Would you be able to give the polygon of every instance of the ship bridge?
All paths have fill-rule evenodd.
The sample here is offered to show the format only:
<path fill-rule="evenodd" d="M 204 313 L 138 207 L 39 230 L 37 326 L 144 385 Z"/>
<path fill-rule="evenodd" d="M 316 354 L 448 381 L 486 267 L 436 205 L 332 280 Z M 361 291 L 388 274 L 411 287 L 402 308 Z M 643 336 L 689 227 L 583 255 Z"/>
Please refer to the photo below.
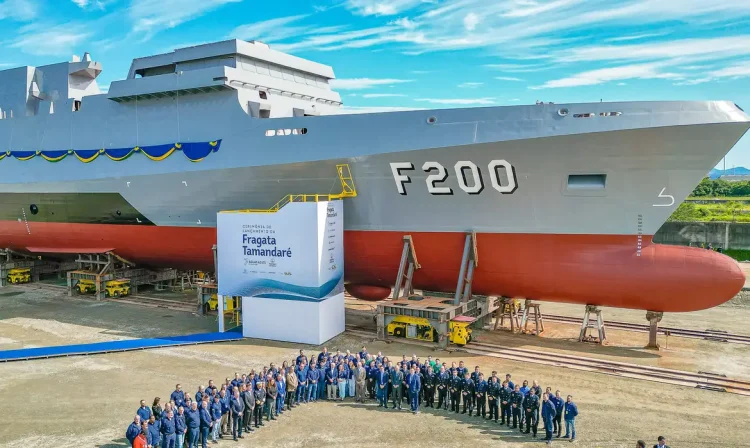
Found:
<path fill-rule="evenodd" d="M 112 82 L 108 98 L 119 103 L 233 90 L 239 91 L 242 105 L 253 117 L 262 118 L 317 115 L 330 112 L 342 104 L 340 95 L 330 89 L 329 81 L 335 78 L 332 67 L 273 50 L 268 45 L 257 41 L 228 40 L 220 42 L 178 49 L 173 52 L 135 59 L 131 65 L 127 80 Z"/>

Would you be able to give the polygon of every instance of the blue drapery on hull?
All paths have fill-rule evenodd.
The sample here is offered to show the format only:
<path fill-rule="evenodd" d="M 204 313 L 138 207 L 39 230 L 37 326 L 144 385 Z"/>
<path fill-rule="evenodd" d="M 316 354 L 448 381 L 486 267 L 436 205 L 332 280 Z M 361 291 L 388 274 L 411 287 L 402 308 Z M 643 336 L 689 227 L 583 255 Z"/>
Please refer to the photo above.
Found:
<path fill-rule="evenodd" d="M 153 161 L 160 161 L 165 159 L 176 152 L 182 152 L 184 156 L 193 162 L 199 162 L 213 152 L 217 152 L 221 145 L 221 140 L 205 142 L 192 142 L 146 146 L 137 146 L 129 148 L 96 149 L 90 150 L 62 150 L 40 151 L 10 151 L 0 152 L 0 160 L 10 156 L 23 161 L 39 157 L 50 162 L 58 162 L 69 156 L 74 156 L 80 161 L 86 163 L 92 162 L 100 156 L 105 156 L 114 161 L 122 161 L 137 153 L 141 153 Z"/>

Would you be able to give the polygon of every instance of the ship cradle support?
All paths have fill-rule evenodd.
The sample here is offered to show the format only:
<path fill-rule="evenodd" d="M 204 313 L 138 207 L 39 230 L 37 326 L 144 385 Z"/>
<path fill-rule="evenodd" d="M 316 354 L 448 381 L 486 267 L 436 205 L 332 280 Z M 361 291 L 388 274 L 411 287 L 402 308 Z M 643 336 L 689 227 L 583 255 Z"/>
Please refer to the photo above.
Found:
<path fill-rule="evenodd" d="M 391 299 L 377 305 L 376 324 L 378 340 L 386 340 L 388 335 L 386 329 L 397 317 L 401 316 L 426 319 L 437 333 L 437 346 L 446 349 L 450 338 L 450 321 L 461 316 L 474 319 L 474 324 L 481 328 L 488 325 L 493 314 L 498 308 L 497 297 L 472 296 L 471 291 L 474 270 L 478 263 L 476 235 L 473 231 L 466 234 L 466 239 L 456 291 L 453 299 L 442 297 L 428 297 L 414 294 L 412 279 L 415 271 L 421 268 L 417 260 L 417 252 L 410 234 L 403 237 L 404 244 L 398 274 Z"/>
<path fill-rule="evenodd" d="M 79 254 L 75 261 L 74 270 L 67 271 L 67 288 L 68 296 L 72 297 L 76 295 L 76 285 L 81 281 L 93 282 L 95 286 L 94 297 L 98 300 L 106 299 L 106 283 L 113 280 L 128 280 L 130 284 L 130 294 L 137 294 L 139 286 L 148 285 L 153 285 L 156 290 L 160 290 L 173 286 L 177 278 L 177 271 L 173 269 L 163 269 L 156 271 L 140 268 L 136 268 L 134 264 L 124 259 L 113 252 L 106 252 L 102 253 Z"/>
<path fill-rule="evenodd" d="M 38 282 L 43 275 L 57 274 L 62 279 L 65 272 L 75 268 L 75 263 L 71 261 L 56 261 L 44 260 L 27 255 L 19 253 L 9 249 L 0 250 L 0 287 L 6 286 L 20 282 L 10 279 L 11 270 L 29 270 L 29 279 L 21 283 Z"/>

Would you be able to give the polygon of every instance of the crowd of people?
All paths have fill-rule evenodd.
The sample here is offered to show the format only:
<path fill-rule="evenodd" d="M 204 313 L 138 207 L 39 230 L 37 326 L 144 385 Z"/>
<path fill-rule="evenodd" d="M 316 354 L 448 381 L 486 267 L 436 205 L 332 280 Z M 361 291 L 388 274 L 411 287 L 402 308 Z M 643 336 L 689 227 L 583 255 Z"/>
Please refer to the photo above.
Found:
<path fill-rule="evenodd" d="M 302 349 L 295 360 L 277 366 L 273 363 L 258 372 L 252 371 L 248 374 L 235 373 L 234 379 L 226 378 L 224 383 L 217 386 L 211 379 L 206 386 L 199 386 L 194 398 L 177 384 L 164 406 L 160 397 L 156 397 L 150 407 L 142 400 L 133 421 L 126 431 L 126 437 L 134 448 L 197 448 L 230 436 L 234 441 L 259 427 L 298 406 L 320 400 L 339 401 L 352 397 L 358 403 L 376 399 L 379 407 L 401 410 L 408 406 L 412 413 L 418 414 L 421 406 L 486 419 L 536 437 L 540 418 L 543 423 L 546 443 L 550 444 L 554 436 L 575 441 L 578 410 L 571 395 L 563 398 L 559 390 L 543 389 L 536 380 L 516 385 L 508 373 L 502 380 L 495 371 L 486 376 L 477 365 L 472 371 L 461 362 L 448 364 L 430 356 L 422 362 L 416 355 L 393 361 L 379 352 L 375 355 L 369 354 L 364 346 L 359 353 L 331 353 L 324 347 L 321 353 L 309 360 Z M 564 420 L 565 435 L 561 437 Z"/>

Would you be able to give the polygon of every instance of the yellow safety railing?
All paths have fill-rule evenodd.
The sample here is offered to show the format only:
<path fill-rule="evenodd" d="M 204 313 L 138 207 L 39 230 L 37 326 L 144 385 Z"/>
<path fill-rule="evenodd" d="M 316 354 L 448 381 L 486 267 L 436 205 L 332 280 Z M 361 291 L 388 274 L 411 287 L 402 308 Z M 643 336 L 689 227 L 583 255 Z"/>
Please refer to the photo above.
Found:
<path fill-rule="evenodd" d="M 357 196 L 356 187 L 348 164 L 338 164 L 336 167 L 338 176 L 342 189 L 340 193 L 332 194 L 288 194 L 268 209 L 248 209 L 228 211 L 222 211 L 222 213 L 276 213 L 287 204 L 293 202 L 314 202 L 338 200 Z"/>

